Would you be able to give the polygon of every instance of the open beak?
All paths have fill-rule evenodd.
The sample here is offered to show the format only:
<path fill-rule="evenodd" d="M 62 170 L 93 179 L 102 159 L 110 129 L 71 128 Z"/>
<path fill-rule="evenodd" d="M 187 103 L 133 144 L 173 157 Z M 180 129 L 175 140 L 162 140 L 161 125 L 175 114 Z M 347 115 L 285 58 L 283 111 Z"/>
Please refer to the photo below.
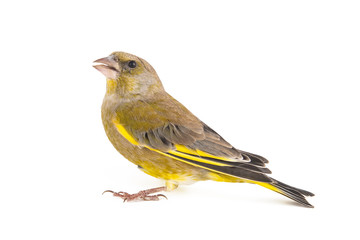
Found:
<path fill-rule="evenodd" d="M 117 79 L 121 71 L 121 70 L 118 63 L 114 60 L 113 56 L 108 56 L 110 57 L 101 58 L 94 61 L 94 63 L 101 63 L 98 65 L 93 65 L 94 69 L 95 68 L 103 74 L 108 78 L 113 79 Z"/>

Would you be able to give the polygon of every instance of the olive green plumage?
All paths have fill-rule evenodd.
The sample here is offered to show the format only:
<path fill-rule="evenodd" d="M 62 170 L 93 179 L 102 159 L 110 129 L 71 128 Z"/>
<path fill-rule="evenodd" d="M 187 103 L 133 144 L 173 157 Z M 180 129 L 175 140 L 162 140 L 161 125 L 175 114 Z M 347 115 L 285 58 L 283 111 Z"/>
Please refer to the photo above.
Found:
<path fill-rule="evenodd" d="M 269 177 L 270 170 L 264 165 L 269 162 L 263 157 L 236 149 L 208 126 L 201 121 L 180 103 L 173 98 L 165 91 L 159 78 L 152 66 L 144 60 L 128 53 L 120 52 L 114 52 L 108 57 L 100 59 L 94 62 L 102 64 L 93 66 L 107 77 L 107 88 L 102 107 L 102 120 L 107 136 L 116 149 L 127 159 L 137 165 L 147 174 L 165 180 L 168 191 L 174 189 L 179 184 L 185 184 L 203 180 L 210 180 L 230 182 L 241 182 L 256 183 L 286 196 L 308 207 L 313 207 L 305 200 L 304 196 L 313 196 L 310 192 L 288 186 Z"/>

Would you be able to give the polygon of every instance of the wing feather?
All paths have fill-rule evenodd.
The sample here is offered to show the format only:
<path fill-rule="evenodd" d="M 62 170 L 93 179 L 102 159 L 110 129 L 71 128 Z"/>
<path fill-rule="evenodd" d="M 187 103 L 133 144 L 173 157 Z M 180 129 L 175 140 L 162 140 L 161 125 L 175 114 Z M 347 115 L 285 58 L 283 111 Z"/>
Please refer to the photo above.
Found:
<path fill-rule="evenodd" d="M 153 104 L 146 102 L 139 102 L 137 108 L 131 107 L 132 111 L 127 111 L 126 121 L 123 122 L 116 117 L 113 121 L 117 128 L 119 133 L 123 135 L 129 142 L 140 147 L 144 147 L 168 157 L 211 171 L 241 178 L 265 182 L 271 182 L 271 180 L 266 174 L 272 173 L 264 166 L 268 161 L 264 158 L 260 156 L 236 149 L 208 126 L 199 120 L 193 115 L 187 109 L 177 102 L 176 108 L 167 108 L 168 102 L 164 101 L 161 107 L 161 101 L 156 103 L 156 108 Z M 134 109 L 149 112 L 149 114 L 137 114 Z M 138 125 L 148 124 L 146 130 L 141 126 Z M 153 119 L 158 117 L 159 121 Z M 147 117 L 152 117 L 148 121 Z"/>

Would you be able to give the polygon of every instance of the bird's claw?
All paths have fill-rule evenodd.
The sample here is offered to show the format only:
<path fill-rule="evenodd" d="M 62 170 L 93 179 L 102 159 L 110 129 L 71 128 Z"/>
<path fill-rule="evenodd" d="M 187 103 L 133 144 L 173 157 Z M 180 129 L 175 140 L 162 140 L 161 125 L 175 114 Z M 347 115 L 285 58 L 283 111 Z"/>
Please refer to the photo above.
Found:
<path fill-rule="evenodd" d="M 159 201 L 161 196 L 162 197 L 166 199 L 168 198 L 163 194 L 151 195 L 148 194 L 151 194 L 146 191 L 141 191 L 137 193 L 133 194 L 130 194 L 125 192 L 119 191 L 121 192 L 115 192 L 111 190 L 107 190 L 102 193 L 103 194 L 107 192 L 112 193 L 114 197 L 119 197 L 123 199 L 123 202 L 140 201 Z"/>
<path fill-rule="evenodd" d="M 164 197 L 166 199 L 168 198 L 164 195 L 162 194 L 158 194 L 156 195 L 148 195 L 143 198 L 144 201 L 156 201 L 160 200 L 160 197 Z"/>
<path fill-rule="evenodd" d="M 114 191 L 110 190 L 105 190 L 102 194 L 102 195 L 107 192 L 112 193 L 114 193 Z"/>

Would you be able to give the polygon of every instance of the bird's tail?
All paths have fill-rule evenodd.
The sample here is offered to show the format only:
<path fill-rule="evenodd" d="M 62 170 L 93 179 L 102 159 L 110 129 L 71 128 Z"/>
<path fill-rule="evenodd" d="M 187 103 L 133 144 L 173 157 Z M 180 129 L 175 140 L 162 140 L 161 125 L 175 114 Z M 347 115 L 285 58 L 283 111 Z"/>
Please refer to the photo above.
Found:
<path fill-rule="evenodd" d="M 305 198 L 305 197 L 310 196 L 314 196 L 314 194 L 308 191 L 293 187 L 271 178 L 272 182 L 268 183 L 255 181 L 251 181 L 249 182 L 254 183 L 264 187 L 281 194 L 297 202 L 306 207 L 308 207 L 313 208 L 313 207 Z"/>

